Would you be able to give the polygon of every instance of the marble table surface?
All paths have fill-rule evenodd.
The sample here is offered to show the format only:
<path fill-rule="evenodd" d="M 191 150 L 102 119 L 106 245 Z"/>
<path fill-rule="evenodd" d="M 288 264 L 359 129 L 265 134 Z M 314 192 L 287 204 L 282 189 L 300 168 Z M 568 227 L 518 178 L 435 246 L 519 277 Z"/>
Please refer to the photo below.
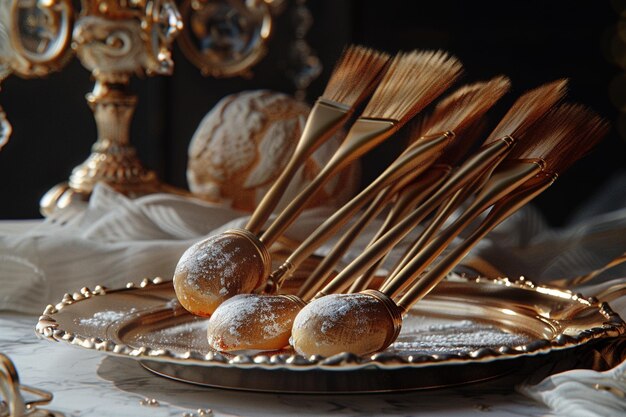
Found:
<path fill-rule="evenodd" d="M 108 356 L 102 352 L 85 350 L 36 338 L 34 328 L 37 320 L 35 316 L 1 313 L 0 318 L 0 351 L 10 357 L 18 370 L 21 383 L 52 392 L 55 398 L 46 408 L 61 412 L 68 416 L 163 417 L 167 416 L 192 417 L 205 415 L 265 417 L 274 416 L 446 416 L 498 416 L 509 417 L 550 415 L 548 409 L 507 387 L 492 385 L 394 394 L 316 395 L 254 393 L 206 388 L 169 380 L 150 373 L 133 360 Z"/>

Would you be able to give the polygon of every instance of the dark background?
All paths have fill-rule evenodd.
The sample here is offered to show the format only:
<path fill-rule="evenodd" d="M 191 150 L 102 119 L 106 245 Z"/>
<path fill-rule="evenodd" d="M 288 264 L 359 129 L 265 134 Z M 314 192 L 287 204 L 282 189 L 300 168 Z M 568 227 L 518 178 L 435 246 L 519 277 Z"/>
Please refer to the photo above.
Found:
<path fill-rule="evenodd" d="M 626 68 L 626 25 L 620 22 L 626 1 L 464 1 L 460 0 L 416 1 L 311 0 L 307 3 L 315 23 L 306 38 L 324 64 L 324 72 L 307 90 L 310 102 L 321 93 L 333 64 L 345 45 L 354 42 L 391 52 L 416 48 L 448 50 L 462 60 L 465 67 L 465 81 L 483 80 L 499 74 L 509 75 L 513 83 L 513 90 L 495 111 L 503 112 L 519 94 L 542 83 L 564 77 L 571 78 L 569 99 L 586 104 L 609 120 L 613 127 L 608 137 L 593 153 L 580 161 L 535 202 L 553 225 L 562 225 L 574 210 L 594 195 L 608 179 L 626 168 L 626 119 L 620 114 L 620 106 L 626 111 L 626 82 L 620 62 Z M 74 166 L 85 160 L 95 139 L 95 124 L 83 96 L 94 86 L 88 72 L 74 59 L 65 69 L 44 79 L 23 80 L 13 76 L 3 83 L 0 100 L 14 128 L 10 142 L 0 153 L 0 218 L 38 218 L 38 199 L 52 186 L 66 179 Z M 176 67 L 174 76 L 135 79 L 132 86 L 140 100 L 132 128 L 132 141 L 144 163 L 171 184 L 186 187 L 185 173 L 188 143 L 202 117 L 225 95 L 242 90 L 264 88 L 293 93 L 293 85 L 285 74 L 287 47 L 294 38 L 289 6 L 275 21 L 275 32 L 269 44 L 269 53 L 253 70 L 253 78 L 212 79 L 202 77 L 197 69 L 187 61 L 176 46 L 174 56 Z M 376 174 L 399 149 L 387 143 L 362 160 L 366 180 Z"/>

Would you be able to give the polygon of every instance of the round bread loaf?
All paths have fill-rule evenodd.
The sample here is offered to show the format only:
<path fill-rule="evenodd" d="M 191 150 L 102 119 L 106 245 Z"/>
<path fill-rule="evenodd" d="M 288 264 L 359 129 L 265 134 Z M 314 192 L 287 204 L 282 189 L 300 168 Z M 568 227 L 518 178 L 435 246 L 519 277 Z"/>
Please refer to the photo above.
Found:
<path fill-rule="evenodd" d="M 187 175 L 190 190 L 200 197 L 244 211 L 253 211 L 285 166 L 294 150 L 305 124 L 310 108 L 306 105 L 285 94 L 264 90 L 242 92 L 226 96 L 203 118 L 192 139 L 189 148 Z M 343 136 L 338 134 L 321 146 L 316 151 L 293 177 L 289 186 L 275 211 L 279 211 L 303 188 L 313 179 L 338 147 Z M 308 207 L 341 204 L 352 196 L 358 184 L 358 170 L 354 164 L 335 177 L 311 199 Z"/>

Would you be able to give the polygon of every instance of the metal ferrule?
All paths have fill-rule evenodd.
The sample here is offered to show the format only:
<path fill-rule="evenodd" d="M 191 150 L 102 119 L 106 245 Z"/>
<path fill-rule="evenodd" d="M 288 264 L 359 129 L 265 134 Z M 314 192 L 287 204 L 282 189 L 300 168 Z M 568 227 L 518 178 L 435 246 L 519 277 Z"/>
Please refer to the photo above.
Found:
<path fill-rule="evenodd" d="M 266 245 L 255 235 L 249 231 L 245 229 L 229 229 L 223 233 L 239 236 L 244 238 L 248 240 L 255 247 L 263 265 L 263 273 L 260 277 L 255 287 L 258 287 L 265 284 L 266 280 L 270 273 L 271 263 L 271 256 Z"/>
<path fill-rule="evenodd" d="M 342 144 L 328 164 L 333 165 L 338 161 L 348 157 L 350 161 L 355 160 L 382 142 L 397 130 L 397 122 L 393 120 L 377 119 L 360 118 L 355 121 Z"/>
<path fill-rule="evenodd" d="M 314 105 L 306 121 L 296 152 L 301 148 L 312 149 L 316 148 L 329 134 L 334 132 L 346 119 L 352 112 L 350 106 L 336 102 L 319 98 Z"/>
<path fill-rule="evenodd" d="M 288 294 L 283 294 L 279 296 L 286 299 L 287 299 L 291 301 L 301 309 L 305 306 L 306 306 L 306 302 L 300 298 L 294 295 Z"/>
<path fill-rule="evenodd" d="M 271 282 L 274 287 L 274 291 L 278 291 L 282 286 L 286 280 L 290 277 L 294 269 L 294 265 L 290 262 L 286 261 L 282 264 L 269 275 L 268 282 Z"/>
<path fill-rule="evenodd" d="M 389 296 L 379 291 L 370 289 L 361 292 L 361 294 L 369 295 L 382 303 L 386 309 L 393 324 L 394 329 L 392 333 L 388 334 L 383 346 L 380 347 L 380 350 L 387 348 L 390 345 L 396 340 L 400 333 L 402 325 L 402 311 Z"/>

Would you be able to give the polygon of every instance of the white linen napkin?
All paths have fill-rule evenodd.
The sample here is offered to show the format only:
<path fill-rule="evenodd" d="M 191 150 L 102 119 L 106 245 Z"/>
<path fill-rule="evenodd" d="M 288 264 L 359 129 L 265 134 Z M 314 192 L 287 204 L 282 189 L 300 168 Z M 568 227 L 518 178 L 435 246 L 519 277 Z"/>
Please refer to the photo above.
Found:
<path fill-rule="evenodd" d="M 205 237 L 231 228 L 244 227 L 249 215 L 196 199 L 166 194 L 155 194 L 131 200 L 104 184 L 97 184 L 88 204 L 69 207 L 40 222 L 0 222 L 0 310 L 10 310 L 27 313 L 40 314 L 48 303 L 60 301 L 64 293 L 76 291 L 83 287 L 105 286 L 109 288 L 123 287 L 127 282 L 137 282 L 146 277 L 163 277 L 169 280 L 181 255 L 191 244 Z M 330 208 L 317 208 L 303 212 L 296 225 L 287 230 L 286 236 L 297 241 L 302 240 L 332 212 Z"/>

